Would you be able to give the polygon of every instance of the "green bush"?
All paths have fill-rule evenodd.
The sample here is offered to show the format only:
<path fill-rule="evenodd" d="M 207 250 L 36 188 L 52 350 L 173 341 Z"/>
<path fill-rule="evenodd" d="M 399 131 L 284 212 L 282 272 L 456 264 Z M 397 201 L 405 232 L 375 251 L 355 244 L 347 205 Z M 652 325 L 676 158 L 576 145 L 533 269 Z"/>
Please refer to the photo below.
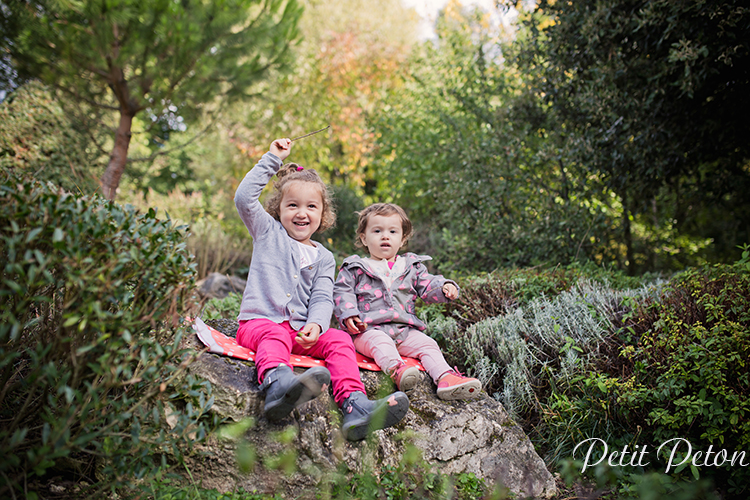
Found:
<path fill-rule="evenodd" d="M 173 220 L 190 226 L 187 247 L 190 253 L 194 255 L 199 279 L 204 278 L 213 272 L 225 273 L 241 268 L 247 268 L 250 264 L 252 252 L 252 241 L 239 217 L 226 217 L 227 209 L 227 197 L 222 190 L 211 195 L 208 190 L 187 192 L 173 190 L 166 195 L 150 189 L 147 193 L 137 192 L 129 192 L 118 198 L 124 204 L 131 204 L 145 213 L 152 207 L 157 207 L 168 215 Z M 242 226 L 240 231 L 232 229 L 237 222 Z M 230 214 L 236 214 L 236 210 L 232 202 Z"/>
<path fill-rule="evenodd" d="M 334 185 L 330 186 L 337 218 L 335 226 L 316 236 L 317 240 L 323 242 L 334 254 L 338 258 L 337 262 L 354 253 L 362 253 L 362 249 L 355 247 L 355 235 L 359 217 L 357 213 L 365 207 L 363 201 L 354 190 L 344 185 Z"/>
<path fill-rule="evenodd" d="M 750 254 L 746 248 L 743 260 L 732 266 L 726 265 L 689 270 L 676 277 L 658 296 L 624 296 L 619 308 L 604 313 L 617 329 L 602 339 L 598 353 L 577 372 L 564 377 L 549 376 L 553 383 L 546 391 L 543 386 L 536 386 L 534 396 L 539 399 L 540 413 L 532 435 L 546 453 L 549 464 L 572 455 L 572 448 L 584 439 L 594 437 L 604 440 L 613 449 L 646 445 L 653 451 L 670 439 L 681 438 L 690 442 L 693 452 L 726 449 L 729 459 L 734 452 L 746 451 L 750 442 L 750 370 L 747 365 L 750 354 Z M 708 484 L 716 484 L 723 498 L 746 498 L 750 475 L 741 465 L 701 466 L 700 456 L 697 468 L 688 463 L 661 479 L 678 485 L 701 478 L 694 486 L 699 489 Z M 642 472 L 664 472 L 665 458 L 652 457 L 650 469 L 626 467 L 617 481 L 620 496 L 639 496 Z M 558 305 L 552 314 L 560 315 Z M 686 453 L 686 445 L 679 451 Z"/>
<path fill-rule="evenodd" d="M 634 347 L 623 352 L 632 362 L 632 372 L 622 388 L 617 401 L 633 414 L 642 416 L 648 432 L 646 437 L 656 444 L 677 437 L 687 439 L 697 450 L 706 450 L 710 446 L 730 452 L 748 450 L 750 442 L 750 274 L 745 249 L 745 259 L 733 266 L 722 265 L 686 271 L 660 301 L 644 309 L 641 316 L 632 318 L 633 324 L 645 331 Z M 735 483 L 729 489 L 732 494 L 747 493 L 750 474 L 745 467 L 724 467 L 702 467 L 699 473 L 715 477 L 718 484 Z"/>
<path fill-rule="evenodd" d="M 527 421 L 537 419 L 546 396 L 557 386 L 564 386 L 573 378 L 594 369 L 608 350 L 605 338 L 615 330 L 613 320 L 620 312 L 622 297 L 654 294 L 657 287 L 643 287 L 632 290 L 613 290 L 606 274 L 598 276 L 598 280 L 585 279 L 582 268 L 574 267 L 545 273 L 520 270 L 505 274 L 503 279 L 498 273 L 467 280 L 462 288 L 462 299 L 445 312 L 453 316 L 430 316 L 427 329 L 443 347 L 448 361 L 464 367 L 481 380 L 486 391 L 500 400 L 514 418 Z M 619 284 L 639 284 L 639 281 L 621 280 Z M 536 298 L 529 300 L 535 290 Z"/>
<path fill-rule="evenodd" d="M 576 264 L 548 269 L 537 268 L 523 269 L 501 269 L 482 275 L 472 276 L 460 281 L 461 293 L 460 299 L 446 307 L 446 314 L 455 317 L 461 328 L 466 328 L 483 320 L 503 315 L 519 306 L 523 306 L 542 297 L 554 297 L 565 291 L 569 290 L 581 279 L 604 285 L 615 290 L 636 289 L 648 282 L 653 281 L 655 277 L 647 276 L 639 278 L 627 276 L 620 271 L 612 271 L 589 262 L 585 264 Z"/>
<path fill-rule="evenodd" d="M 95 146 L 102 134 L 109 134 L 104 127 L 80 123 L 70 110 L 75 109 L 85 116 L 91 116 L 82 111 L 79 105 L 70 105 L 37 81 L 31 81 L 11 92 L 0 105 L 0 168 L 24 172 L 40 181 L 51 181 L 72 192 L 90 194 L 99 189 L 98 179 L 106 164 L 107 155 Z"/>
<path fill-rule="evenodd" d="M 191 292 L 195 269 L 185 248 L 185 230 L 173 227 L 169 220 L 159 220 L 153 210 L 144 215 L 101 199 L 73 196 L 56 188 L 0 173 L 0 249 L 4 258 L 0 300 L 0 497 L 14 496 L 16 492 L 32 492 L 42 478 L 60 475 L 76 480 L 84 487 L 79 496 L 96 496 L 100 492 L 156 475 L 206 432 L 202 416 L 211 405 L 210 387 L 184 376 L 184 367 L 190 360 L 179 347 L 183 329 L 179 319 L 180 309 Z"/>
<path fill-rule="evenodd" d="M 229 293 L 225 298 L 212 298 L 207 301 L 200 315 L 201 318 L 205 321 L 220 319 L 236 319 L 242 302 L 242 295 L 238 293 Z"/>

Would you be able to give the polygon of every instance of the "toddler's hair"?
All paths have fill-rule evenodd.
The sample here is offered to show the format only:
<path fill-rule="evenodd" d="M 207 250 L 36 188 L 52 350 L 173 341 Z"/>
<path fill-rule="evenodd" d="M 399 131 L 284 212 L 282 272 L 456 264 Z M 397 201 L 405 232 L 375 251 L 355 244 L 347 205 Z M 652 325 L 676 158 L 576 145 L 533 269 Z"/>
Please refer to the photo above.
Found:
<path fill-rule="evenodd" d="M 412 224 L 405 211 L 398 205 L 390 203 L 375 203 L 358 212 L 359 218 L 355 241 L 355 246 L 359 248 L 364 246 L 361 240 L 360 236 L 365 233 L 370 216 L 374 215 L 385 216 L 396 214 L 400 216 L 402 223 L 402 245 L 406 244 L 413 234 L 413 229 Z"/>
<path fill-rule="evenodd" d="M 265 206 L 267 212 L 277 220 L 280 220 L 280 206 L 286 188 L 288 184 L 295 181 L 308 182 L 315 184 L 319 189 L 323 203 L 320 227 L 316 232 L 322 232 L 334 226 L 336 221 L 336 216 L 333 206 L 331 195 L 327 186 L 323 181 L 315 170 L 304 168 L 295 163 L 290 163 L 282 166 L 277 173 L 277 179 L 274 184 L 274 189 L 266 201 Z"/>

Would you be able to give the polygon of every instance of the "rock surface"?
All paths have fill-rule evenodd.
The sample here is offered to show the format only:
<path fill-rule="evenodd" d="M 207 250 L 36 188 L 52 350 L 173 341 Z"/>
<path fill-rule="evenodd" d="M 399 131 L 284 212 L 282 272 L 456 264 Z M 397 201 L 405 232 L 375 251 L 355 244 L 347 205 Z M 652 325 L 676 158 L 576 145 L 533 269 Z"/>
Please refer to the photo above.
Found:
<path fill-rule="evenodd" d="M 556 494 L 555 481 L 522 429 L 510 419 L 501 404 L 483 393 L 481 398 L 465 402 L 448 402 L 437 399 L 434 384 L 424 373 L 421 383 L 409 394 L 411 405 L 407 416 L 395 427 L 375 432 L 365 441 L 353 443 L 344 440 L 339 430 L 341 415 L 330 394 L 325 394 L 297 409 L 281 424 L 271 424 L 262 417 L 263 397 L 259 391 L 254 364 L 204 352 L 191 367 L 191 371 L 212 383 L 215 402 L 212 412 L 237 422 L 252 416 L 256 422 L 244 435 L 256 455 L 255 467 L 247 473 L 240 473 L 237 463 L 237 443 L 213 437 L 200 450 L 203 454 L 188 459 L 187 465 L 194 479 L 204 487 L 226 492 L 238 487 L 261 493 L 281 493 L 290 498 L 314 496 L 314 491 L 333 474 L 369 471 L 378 475 L 386 466 L 397 466 L 411 444 L 419 449 L 426 463 L 444 473 L 471 472 L 489 484 L 501 484 L 520 497 L 549 498 Z M 361 374 L 370 399 L 392 392 L 393 387 L 389 379 L 381 373 L 361 370 Z M 293 472 L 287 474 L 274 467 L 273 463 L 292 449 Z M 213 327 L 231 335 L 236 331 L 236 321 L 210 322 Z M 198 337 L 191 337 L 188 342 L 196 349 L 202 348 Z"/>
<path fill-rule="evenodd" d="M 215 298 L 225 298 L 231 293 L 243 294 L 246 283 L 246 280 L 240 278 L 235 276 L 229 276 L 216 272 L 212 272 L 205 278 L 197 283 L 198 291 L 201 296 L 206 299 Z"/>

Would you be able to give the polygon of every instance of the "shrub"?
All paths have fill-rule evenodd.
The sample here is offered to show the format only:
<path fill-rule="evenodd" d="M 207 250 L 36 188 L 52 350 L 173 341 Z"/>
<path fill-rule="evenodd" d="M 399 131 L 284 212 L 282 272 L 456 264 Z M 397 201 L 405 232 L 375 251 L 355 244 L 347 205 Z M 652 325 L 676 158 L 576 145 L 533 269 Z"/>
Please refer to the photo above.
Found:
<path fill-rule="evenodd" d="M 533 268 L 529 269 L 500 269 L 484 275 L 473 276 L 461 281 L 461 298 L 446 308 L 446 314 L 456 317 L 462 330 L 485 319 L 501 316 L 518 307 L 523 306 L 542 297 L 554 297 L 569 289 L 582 279 L 604 285 L 615 290 L 636 289 L 650 281 L 655 281 L 653 276 L 645 276 L 641 278 L 629 277 L 619 271 L 611 271 L 591 263 L 586 263 L 548 269 Z"/>
<path fill-rule="evenodd" d="M 225 298 L 210 298 L 205 304 L 200 316 L 205 321 L 223 319 L 228 319 L 235 320 L 241 307 L 242 295 L 238 293 L 229 293 Z"/>
<path fill-rule="evenodd" d="M 334 185 L 330 187 L 337 218 L 335 226 L 320 234 L 316 234 L 315 239 L 325 244 L 334 254 L 342 260 L 347 256 L 362 251 L 354 245 L 358 220 L 358 212 L 364 208 L 363 200 L 358 196 L 354 190 L 344 185 Z"/>
<path fill-rule="evenodd" d="M 653 451 L 669 439 L 680 438 L 690 442 L 693 452 L 713 449 L 714 458 L 721 449 L 727 450 L 729 460 L 735 451 L 747 450 L 750 439 L 750 372 L 747 361 L 750 357 L 750 253 L 745 248 L 745 258 L 736 264 L 688 270 L 677 277 L 657 295 L 624 296 L 619 309 L 604 312 L 618 329 L 604 337 L 598 354 L 571 376 L 556 378 L 553 373 L 549 380 L 558 382 L 547 391 L 535 386 L 535 396 L 540 400 L 541 416 L 533 435 L 541 444 L 550 463 L 571 456 L 572 448 L 584 439 L 592 437 L 603 439 L 613 449 L 647 445 Z M 746 498 L 750 475 L 745 467 L 727 462 L 722 467 L 690 465 L 671 471 L 674 484 L 701 478 L 699 489 L 710 483 L 718 485 L 723 498 Z M 627 470 L 621 481 L 621 496 L 638 496 L 637 470 Z M 663 472 L 665 460 L 660 458 L 646 472 Z"/>
<path fill-rule="evenodd" d="M 183 328 L 177 315 L 191 292 L 195 271 L 184 245 L 185 232 L 167 220 L 159 220 L 153 210 L 143 215 L 98 198 L 76 197 L 49 186 L 0 174 L 0 247 L 4 261 L 0 297 L 0 465 L 0 496 L 8 497 L 22 491 L 34 491 L 34 481 L 59 473 L 86 486 L 79 496 L 97 496 L 102 490 L 128 484 L 131 480 L 152 477 L 206 433 L 201 416 L 211 406 L 210 388 L 184 376 L 183 367 L 190 361 L 179 348 Z"/>
<path fill-rule="evenodd" d="M 171 218 L 189 226 L 189 235 L 187 239 L 187 249 L 195 258 L 199 279 L 203 279 L 213 272 L 226 273 L 232 270 L 249 266 L 252 253 L 252 241 L 236 213 L 233 203 L 227 205 L 227 195 L 222 191 L 212 194 L 195 191 L 190 193 L 174 190 L 165 195 L 150 189 L 147 193 L 135 192 L 127 195 L 127 201 L 142 211 L 148 211 L 150 207 L 157 206 Z M 227 210 L 231 210 L 232 217 L 226 218 Z M 234 227 L 238 221 L 240 228 Z"/>
<path fill-rule="evenodd" d="M 0 168 L 26 173 L 41 181 L 51 181 L 73 192 L 92 193 L 98 189 L 98 178 L 106 165 L 106 153 L 101 152 L 87 132 L 101 134 L 100 130 L 105 128 L 77 122 L 70 109 L 63 109 L 64 102 L 37 81 L 30 81 L 9 94 L 0 105 Z"/>
<path fill-rule="evenodd" d="M 638 290 L 618 291 L 596 282 L 581 279 L 576 285 L 551 297 L 543 294 L 522 307 L 514 307 L 504 314 L 486 318 L 469 325 L 463 333 L 459 322 L 451 318 L 435 319 L 428 324 L 429 331 L 448 347 L 445 352 L 451 361 L 461 360 L 483 383 L 486 390 L 500 400 L 514 418 L 527 419 L 541 410 L 538 399 L 556 385 L 565 384 L 572 378 L 594 368 L 600 356 L 605 336 L 614 329 L 610 318 L 617 315 L 622 298 L 629 295 L 638 296 L 654 293 L 654 289 L 644 287 Z"/>
<path fill-rule="evenodd" d="M 644 332 L 634 348 L 623 352 L 633 364 L 632 373 L 617 399 L 628 411 L 641 416 L 648 431 L 645 437 L 656 444 L 677 437 L 687 439 L 695 449 L 706 450 L 710 446 L 731 452 L 749 449 L 750 441 L 750 284 L 747 250 L 744 259 L 733 266 L 724 265 L 689 270 L 682 274 L 660 301 L 652 304 L 631 320 Z M 720 468 L 704 467 L 700 473 L 717 477 L 717 484 L 735 483 L 728 493 L 735 494 L 747 492 L 750 476 L 746 468 L 725 466 Z"/>

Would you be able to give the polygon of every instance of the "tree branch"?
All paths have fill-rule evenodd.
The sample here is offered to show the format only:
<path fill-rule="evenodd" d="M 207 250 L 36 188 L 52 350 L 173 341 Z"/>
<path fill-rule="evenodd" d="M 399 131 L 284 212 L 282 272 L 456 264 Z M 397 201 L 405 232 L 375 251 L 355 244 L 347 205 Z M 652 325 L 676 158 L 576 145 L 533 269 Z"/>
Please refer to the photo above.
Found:
<path fill-rule="evenodd" d="M 133 158 L 128 158 L 127 163 L 146 162 L 151 161 L 159 156 L 163 156 L 171 154 L 173 152 L 183 149 L 205 134 L 217 121 L 221 113 L 221 108 L 215 115 L 207 126 L 185 143 L 167 150 L 155 152 L 155 153 L 147 157 Z"/>

